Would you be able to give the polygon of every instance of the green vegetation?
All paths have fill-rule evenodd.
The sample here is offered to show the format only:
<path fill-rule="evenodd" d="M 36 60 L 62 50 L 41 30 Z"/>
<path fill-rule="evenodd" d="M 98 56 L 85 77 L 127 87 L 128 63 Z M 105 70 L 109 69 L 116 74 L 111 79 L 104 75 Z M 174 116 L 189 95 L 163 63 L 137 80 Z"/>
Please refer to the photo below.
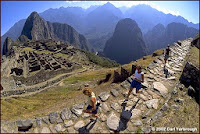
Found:
<path fill-rule="evenodd" d="M 24 51 L 27 52 L 33 52 L 34 50 L 34 49 L 30 47 L 26 47 L 21 50 L 23 53 Z"/>
<path fill-rule="evenodd" d="M 59 57 L 61 57 L 67 59 L 69 56 L 67 54 L 59 53 L 54 54 Z"/>
<path fill-rule="evenodd" d="M 142 131 L 141 127 L 139 127 L 136 132 L 137 133 L 141 133 Z"/>
<path fill-rule="evenodd" d="M 93 71 L 82 73 L 80 74 L 75 76 L 71 76 L 65 79 L 64 80 L 65 83 L 70 84 L 76 83 L 79 82 L 88 81 L 92 81 L 98 79 L 102 79 L 106 77 L 106 74 L 109 72 L 106 70 L 101 71 L 103 70 L 95 70 L 97 71 Z"/>
<path fill-rule="evenodd" d="M 111 68 L 112 67 L 116 67 L 120 65 L 121 64 L 119 64 L 114 61 L 107 58 L 101 57 L 98 56 L 90 52 L 83 50 L 79 50 L 85 53 L 89 60 L 90 61 L 94 63 L 103 67 L 107 67 Z"/>
<path fill-rule="evenodd" d="M 45 53 L 44 54 L 54 53 L 53 52 L 46 50 L 42 50 L 44 51 L 34 51 L 39 54 Z"/>
<path fill-rule="evenodd" d="M 5 100 L 1 100 L 1 118 L 4 120 L 13 120 L 21 118 L 26 118 L 33 115 L 36 116 L 37 110 L 40 111 L 40 110 L 42 111 L 47 108 L 53 105 L 56 105 L 59 101 L 63 101 L 63 103 L 66 99 L 70 99 L 70 96 L 75 89 L 76 88 L 70 87 L 62 87 L 54 89 L 53 89 L 46 91 L 40 93 L 33 96 L 22 98 L 14 98 Z"/>
<path fill-rule="evenodd" d="M 162 55 L 163 51 L 162 49 L 158 50 L 157 50 L 153 53 L 156 53 L 158 56 L 153 57 L 152 58 L 152 54 L 144 57 L 147 59 L 145 59 L 141 58 L 136 61 L 134 61 L 128 64 L 123 65 L 124 68 L 130 72 L 131 72 L 131 69 L 133 64 L 136 65 L 143 66 L 141 67 L 145 68 L 159 56 L 161 55 Z"/>
<path fill-rule="evenodd" d="M 196 47 L 191 47 L 190 54 L 188 61 L 190 62 L 197 67 L 199 67 L 199 49 Z"/>

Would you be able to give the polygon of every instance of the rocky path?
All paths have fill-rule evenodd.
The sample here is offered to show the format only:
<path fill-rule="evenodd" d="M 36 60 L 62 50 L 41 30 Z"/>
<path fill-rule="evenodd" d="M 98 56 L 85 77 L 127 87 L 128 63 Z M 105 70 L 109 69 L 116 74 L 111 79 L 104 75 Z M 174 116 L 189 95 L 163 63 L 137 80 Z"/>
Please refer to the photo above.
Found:
<path fill-rule="evenodd" d="M 71 108 L 66 108 L 61 111 L 57 112 L 53 112 L 46 116 L 33 119 L 20 120 L 13 122 L 2 121 L 1 132 L 22 132 L 24 131 L 34 133 L 54 133 L 58 132 L 79 133 L 96 133 L 123 132 L 151 132 L 151 122 L 158 119 L 162 114 L 162 110 L 165 110 L 167 108 L 165 102 L 169 100 L 170 95 L 173 90 L 185 64 L 185 61 L 190 47 L 191 39 L 182 41 L 180 45 L 176 43 L 171 47 L 172 52 L 167 64 L 164 69 L 164 57 L 163 55 L 159 57 L 144 70 L 145 74 L 145 82 L 141 85 L 143 85 L 142 92 L 137 95 L 134 90 L 129 99 L 127 103 L 123 103 L 124 98 L 128 92 L 129 87 L 132 80 L 132 76 L 120 84 L 120 86 L 113 84 L 109 92 L 101 92 L 98 97 L 102 105 L 98 108 L 99 116 L 97 119 L 93 119 L 89 114 L 82 113 L 83 108 L 86 107 L 86 103 L 73 105 Z"/>

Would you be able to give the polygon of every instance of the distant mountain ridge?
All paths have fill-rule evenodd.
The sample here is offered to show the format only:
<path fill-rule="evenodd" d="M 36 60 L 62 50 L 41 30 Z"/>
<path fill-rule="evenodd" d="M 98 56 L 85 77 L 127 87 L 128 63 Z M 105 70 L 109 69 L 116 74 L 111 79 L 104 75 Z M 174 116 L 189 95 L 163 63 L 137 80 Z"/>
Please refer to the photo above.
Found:
<path fill-rule="evenodd" d="M 171 44 L 179 40 L 184 40 L 184 39 L 192 37 L 193 38 L 199 31 L 197 29 L 193 28 L 181 23 L 176 23 L 174 22 L 169 24 L 165 27 L 161 24 L 157 24 L 153 29 L 147 32 L 144 36 L 145 43 L 147 47 L 150 51 L 150 53 L 154 52 L 155 50 L 167 47 L 168 44 L 173 45 Z"/>
<path fill-rule="evenodd" d="M 101 6 L 92 6 L 91 8 L 85 9 L 78 7 L 69 7 L 65 8 L 63 7 L 56 9 L 49 9 L 39 14 L 43 18 L 47 21 L 54 22 L 65 23 L 72 26 L 77 31 L 85 36 L 88 40 L 93 48 L 97 51 L 103 51 L 105 44 L 106 40 L 110 38 L 114 31 L 114 29 L 118 21 L 124 18 L 130 18 L 136 21 L 141 30 L 143 35 L 149 31 L 155 26 L 159 23 L 166 26 L 170 23 L 175 22 L 179 22 L 185 24 L 189 27 L 193 27 L 194 28 L 199 29 L 199 24 L 194 24 L 189 22 L 181 16 L 176 16 L 169 14 L 165 14 L 147 5 L 141 5 L 133 6 L 128 9 L 124 7 L 117 8 L 109 2 Z M 13 40 L 17 40 L 15 39 L 20 36 L 19 32 L 23 28 L 19 29 L 17 33 L 11 29 L 17 29 L 15 25 L 2 37 L 2 46 L 4 41 L 7 36 Z M 19 24 L 23 27 L 25 22 Z M 15 35 L 15 37 L 12 36 Z"/>
<path fill-rule="evenodd" d="M 137 22 L 142 31 L 143 34 L 147 33 L 150 30 L 156 25 L 160 23 L 161 24 L 165 26 L 166 26 L 170 23 L 174 22 L 186 24 L 188 27 L 192 27 L 198 29 L 199 29 L 199 24 L 194 24 L 190 22 L 189 22 L 184 18 L 180 16 L 176 16 L 171 14 L 166 14 L 162 12 L 155 9 L 148 5 L 141 4 L 141 5 L 132 6 L 132 7 L 127 10 L 124 14 L 125 17 L 129 17 Z"/>
<path fill-rule="evenodd" d="M 147 50 L 144 42 L 143 39 L 142 33 L 140 29 L 135 21 L 129 18 L 127 18 L 119 21 L 116 26 L 115 31 L 113 35 L 106 43 L 104 50 L 104 54 L 109 58 L 116 61 L 121 64 L 126 64 L 138 59 L 147 54 Z"/>
<path fill-rule="evenodd" d="M 77 47 L 78 48 L 84 49 L 90 51 L 91 51 L 91 49 L 89 43 L 85 37 L 77 32 L 74 28 L 66 24 L 57 23 L 53 23 L 46 21 L 42 18 L 39 16 L 37 12 L 33 12 L 27 19 L 24 25 L 21 35 L 25 35 L 28 39 L 35 40 L 43 40 L 50 39 L 59 41 L 63 41 L 68 42 L 72 45 Z"/>

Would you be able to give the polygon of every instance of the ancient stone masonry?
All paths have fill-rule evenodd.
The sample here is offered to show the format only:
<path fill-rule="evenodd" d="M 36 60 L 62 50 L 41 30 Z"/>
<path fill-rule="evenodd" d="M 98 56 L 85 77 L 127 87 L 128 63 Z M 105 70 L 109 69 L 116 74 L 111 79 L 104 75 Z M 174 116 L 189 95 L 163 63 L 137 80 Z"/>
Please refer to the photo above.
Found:
<path fill-rule="evenodd" d="M 144 133 L 148 133 L 152 132 L 152 123 L 162 117 L 164 112 L 168 107 L 167 103 L 170 98 L 171 94 L 176 94 L 176 90 L 167 88 L 164 83 L 176 84 L 176 81 L 180 76 L 184 66 L 187 53 L 189 52 L 190 42 L 191 44 L 191 39 L 181 41 L 181 45 L 175 44 L 171 47 L 173 56 L 170 57 L 164 69 L 164 64 L 163 55 L 159 57 L 153 62 L 144 70 L 145 74 L 145 81 L 142 85 L 142 92 L 137 95 L 134 89 L 127 103 L 123 103 L 124 99 L 129 90 L 130 84 L 134 77 L 130 76 L 119 85 L 115 84 L 111 84 L 110 91 L 103 91 L 99 94 L 95 95 L 102 104 L 98 111 L 99 117 L 95 120 L 90 119 L 90 115 L 82 112 L 82 111 L 86 106 L 86 102 L 79 104 L 75 104 L 71 107 L 64 108 L 60 111 L 54 110 L 56 111 L 44 116 L 38 117 L 31 119 L 22 120 L 14 121 L 1 121 L 1 133 L 15 132 L 46 133 L 59 133 L 63 132 L 68 133 L 103 133 L 124 132 L 128 133 L 137 132 L 139 128 Z M 175 100 L 180 103 L 185 102 L 181 99 Z M 116 73 L 116 76 L 120 77 L 120 75 Z M 165 69 L 169 72 L 167 74 Z"/>
<path fill-rule="evenodd" d="M 193 63 L 187 62 L 183 70 L 183 72 L 180 78 L 180 82 L 186 86 L 187 87 L 191 86 L 190 87 L 188 90 L 188 92 L 190 95 L 195 97 L 198 102 L 199 98 L 199 69 L 192 64 Z"/>
<path fill-rule="evenodd" d="M 199 50 L 199 33 L 198 33 L 191 43 L 192 45 L 197 47 Z"/>

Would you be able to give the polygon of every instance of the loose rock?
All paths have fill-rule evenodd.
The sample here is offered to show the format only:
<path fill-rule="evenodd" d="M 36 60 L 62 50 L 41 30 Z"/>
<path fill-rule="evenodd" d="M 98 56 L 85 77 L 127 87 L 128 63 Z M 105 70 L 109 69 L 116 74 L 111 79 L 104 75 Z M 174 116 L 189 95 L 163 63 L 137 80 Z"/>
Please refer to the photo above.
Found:
<path fill-rule="evenodd" d="M 104 102 L 105 101 L 109 98 L 110 94 L 107 92 L 103 92 L 99 94 L 99 98 L 102 99 L 100 100 Z"/>
<path fill-rule="evenodd" d="M 117 117 L 114 113 L 113 111 L 108 117 L 107 122 L 106 121 L 107 127 L 111 130 L 117 131 L 116 130 L 118 129 L 119 121 L 120 121 L 119 117 Z"/>
<path fill-rule="evenodd" d="M 74 124 L 72 120 L 68 121 L 65 121 L 64 126 L 65 127 L 69 127 L 73 125 Z"/>
<path fill-rule="evenodd" d="M 50 128 L 44 127 L 43 128 L 41 132 L 42 133 L 51 133 L 49 129 Z"/>
<path fill-rule="evenodd" d="M 168 90 L 162 83 L 158 82 L 154 82 L 153 85 L 154 89 L 158 91 L 163 97 L 167 95 L 168 91 Z"/>
<path fill-rule="evenodd" d="M 81 120 L 79 121 L 74 125 L 74 129 L 78 131 L 78 129 L 84 126 L 85 125 L 84 121 Z"/>
<path fill-rule="evenodd" d="M 69 108 L 66 108 L 61 111 L 61 116 L 62 120 L 69 120 L 72 116 L 72 114 Z"/>
<path fill-rule="evenodd" d="M 148 108 L 152 108 L 157 109 L 158 107 L 158 99 L 151 99 L 153 100 L 149 100 L 145 102 L 147 107 Z"/>
<path fill-rule="evenodd" d="M 74 105 L 73 105 L 71 110 L 72 112 L 73 113 L 78 117 L 81 115 L 84 107 L 84 104 L 76 104 Z"/>
<path fill-rule="evenodd" d="M 111 89 L 111 94 L 115 97 L 117 97 L 119 94 L 117 90 L 115 89 Z"/>

